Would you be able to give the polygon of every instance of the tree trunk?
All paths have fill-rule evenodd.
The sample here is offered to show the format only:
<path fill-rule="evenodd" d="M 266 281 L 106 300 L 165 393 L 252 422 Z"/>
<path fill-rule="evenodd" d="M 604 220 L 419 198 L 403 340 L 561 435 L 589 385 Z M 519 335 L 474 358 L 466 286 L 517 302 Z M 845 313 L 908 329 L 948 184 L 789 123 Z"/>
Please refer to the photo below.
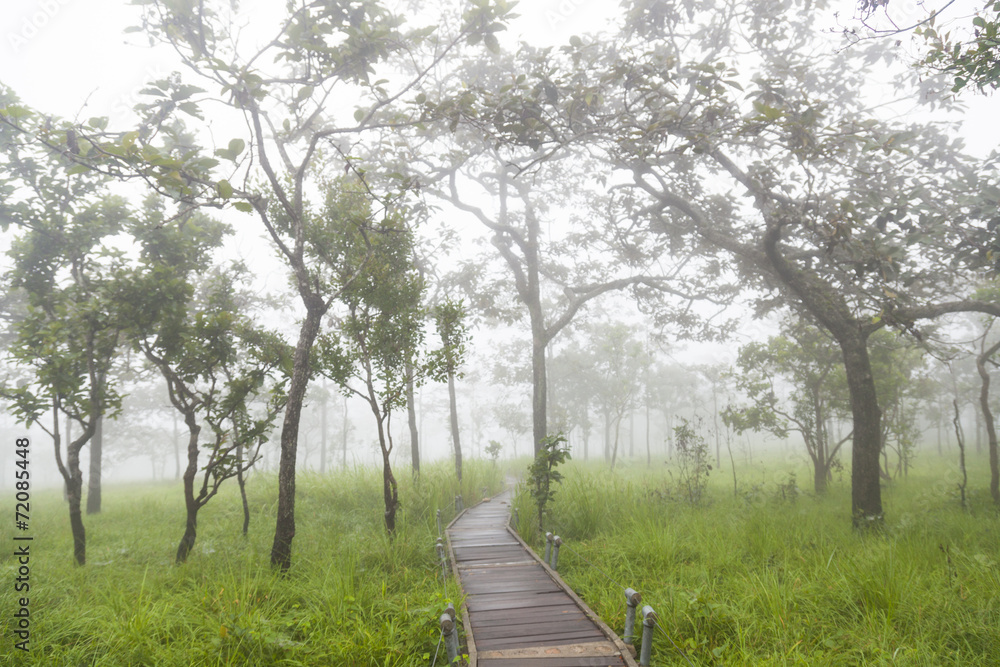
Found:
<path fill-rule="evenodd" d="M 302 405 L 310 377 L 310 355 L 313 344 L 318 334 L 325 309 L 321 300 L 317 298 L 312 301 L 306 299 L 307 314 L 302 324 L 294 357 L 294 363 L 280 440 L 279 485 L 276 525 L 271 554 L 271 565 L 287 572 L 291 565 L 292 542 L 295 534 L 295 483 L 298 434 Z"/>
<path fill-rule="evenodd" d="M 195 412 L 192 408 L 185 415 L 185 422 L 188 428 L 189 436 L 187 451 L 188 457 L 188 462 L 183 475 L 183 480 L 186 515 L 185 530 L 176 552 L 176 560 L 178 564 L 185 562 L 195 543 L 197 527 L 197 516 L 199 505 L 195 497 L 194 489 L 195 481 L 198 471 L 199 445 L 198 441 L 201 428 L 198 424 Z"/>
<path fill-rule="evenodd" d="M 181 462 L 179 440 L 178 416 L 174 412 L 173 419 L 173 438 L 175 465 L 175 479 L 181 479 Z"/>
<path fill-rule="evenodd" d="M 90 441 L 90 453 L 88 487 L 86 510 L 87 515 L 101 513 L 101 482 L 103 435 L 103 416 L 97 416 L 94 434 Z"/>
<path fill-rule="evenodd" d="M 82 519 L 82 490 L 83 484 L 82 473 L 78 468 L 78 461 L 74 466 L 72 453 L 68 458 L 70 469 L 77 468 L 70 479 L 66 483 L 69 507 L 69 513 L 73 545 L 74 559 L 78 565 L 86 565 L 86 538 L 85 529 Z"/>
<path fill-rule="evenodd" d="M 346 470 L 347 464 L 348 436 L 349 417 L 348 408 L 348 397 L 344 395 L 343 404 L 342 440 L 342 468 Z"/>
<path fill-rule="evenodd" d="M 852 455 L 852 521 L 855 528 L 881 527 L 883 523 L 883 511 L 881 499 L 879 455 L 882 441 L 881 416 L 865 338 L 860 335 L 845 337 L 839 341 L 843 356 L 850 397 L 854 428 Z"/>
<path fill-rule="evenodd" d="M 385 422 L 387 415 L 383 415 L 378 406 L 378 401 L 369 382 L 369 403 L 376 419 L 379 442 L 382 455 L 383 471 L 383 479 L 384 519 L 387 532 L 390 537 L 394 536 L 396 528 L 396 515 L 398 507 L 398 490 L 396 481 L 391 468 L 390 456 L 392 449 L 391 436 L 386 435 Z"/>
<path fill-rule="evenodd" d="M 977 367 L 981 380 L 980 403 L 988 440 L 989 462 L 991 476 L 990 491 L 994 504 L 1000 506 L 1000 459 L 998 459 L 998 444 L 994 418 L 989 403 L 990 376 L 986 367 L 986 362 L 1000 347 L 1000 342 L 977 356 Z"/>
<path fill-rule="evenodd" d="M 411 454 L 411 464 L 414 477 L 419 476 L 420 470 L 420 460 L 419 437 L 418 425 L 416 416 L 415 395 L 413 378 L 414 370 L 411 363 L 407 361 L 406 403 L 407 411 L 407 420 L 410 434 Z"/>
<path fill-rule="evenodd" d="M 828 487 L 829 467 L 826 463 L 820 452 L 814 461 L 814 493 L 817 495 L 824 495 L 827 491 Z"/>
<path fill-rule="evenodd" d="M 327 462 L 327 406 L 329 399 L 328 395 L 324 390 L 324 395 L 320 407 L 320 441 L 320 473 L 323 474 L 326 472 Z"/>
<path fill-rule="evenodd" d="M 240 492 L 242 506 L 244 519 L 242 529 L 242 534 L 245 538 L 248 534 L 248 530 L 250 519 L 250 515 L 246 491 L 245 473 L 243 469 L 244 463 L 244 449 L 241 444 L 237 449 L 237 459 L 239 467 L 237 471 L 237 479 Z"/>
<path fill-rule="evenodd" d="M 532 383 L 533 387 L 532 406 L 533 440 L 533 455 L 537 456 L 541 449 L 541 443 L 547 435 L 547 384 L 545 358 L 545 344 L 543 336 L 540 332 L 534 332 L 532 343 Z"/>
<path fill-rule="evenodd" d="M 954 399 L 953 403 L 954 411 L 954 419 L 953 421 L 959 453 L 959 458 L 960 470 L 962 474 L 962 480 L 959 485 L 961 506 L 964 510 L 967 505 L 966 491 L 967 489 L 967 474 L 965 450 L 965 442 L 961 424 L 961 419 L 958 399 Z"/>
<path fill-rule="evenodd" d="M 456 477 L 460 483 L 462 479 L 462 450 L 459 429 L 454 374 L 449 372 L 448 379 L 449 407 L 450 411 L 450 425 L 454 449 Z"/>

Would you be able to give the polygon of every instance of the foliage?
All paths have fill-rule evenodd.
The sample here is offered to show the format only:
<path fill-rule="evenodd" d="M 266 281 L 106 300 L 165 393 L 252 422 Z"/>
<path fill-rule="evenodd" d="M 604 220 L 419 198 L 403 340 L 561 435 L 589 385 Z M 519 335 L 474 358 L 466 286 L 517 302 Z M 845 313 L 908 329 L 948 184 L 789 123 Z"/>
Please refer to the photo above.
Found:
<path fill-rule="evenodd" d="M 498 441 L 491 439 L 485 449 L 485 453 L 488 455 L 495 465 L 504 446 Z"/>
<path fill-rule="evenodd" d="M 6 289 L 19 293 L 25 311 L 10 325 L 11 340 L 6 351 L 18 374 L 14 383 L 5 382 L 0 394 L 9 401 L 17 418 L 29 425 L 38 424 L 53 438 L 57 465 L 66 485 L 76 561 L 80 566 L 86 562 L 86 537 L 80 513 L 82 490 L 80 451 L 90 442 L 102 417 L 115 417 L 122 403 L 117 375 L 121 368 L 120 348 L 126 324 L 114 304 L 119 272 L 125 262 L 124 254 L 110 241 L 122 233 L 132 213 L 124 198 L 111 195 L 105 176 L 76 170 L 72 161 L 44 146 L 33 145 L 7 126 L 0 133 L 0 192 L 0 217 L 4 228 L 13 223 L 20 232 L 8 251 L 14 266 L 3 277 Z M 62 415 L 79 425 L 80 435 L 64 445 L 59 426 Z"/>
<path fill-rule="evenodd" d="M 678 464 L 678 489 L 682 497 L 688 504 L 696 506 L 703 504 L 706 500 L 705 493 L 707 486 L 709 474 L 712 470 L 712 466 L 709 462 L 710 458 L 710 452 L 704 437 L 700 435 L 686 418 L 681 417 L 678 425 L 674 427 L 673 432 Z"/>
<path fill-rule="evenodd" d="M 381 501 L 381 477 L 377 471 L 357 469 L 322 476 L 306 473 L 300 475 L 301 540 L 294 569 L 284 576 L 267 565 L 271 535 L 254 530 L 244 539 L 238 532 L 242 520 L 237 487 L 223 486 L 216 500 L 204 508 L 199 525 L 199 541 L 186 564 L 167 568 L 176 545 L 177 516 L 184 511 L 178 482 L 105 486 L 106 511 L 92 519 L 88 569 L 72 567 L 65 555 L 70 546 L 61 489 L 32 489 L 32 528 L 47 539 L 36 539 L 31 548 L 32 565 L 46 574 L 45 584 L 31 589 L 32 650 L 20 660 L 5 646 L 1 662 L 36 667 L 89 664 L 179 667 L 305 665 L 357 665 L 367 667 L 427 667 L 439 636 L 438 618 L 449 601 L 459 604 L 458 587 L 452 578 L 442 585 L 433 545 L 437 535 L 435 512 L 440 507 L 448 521 L 458 487 L 448 465 L 427 465 L 421 483 L 400 480 L 408 501 L 392 543 L 383 534 L 381 517 L 368 510 Z M 254 525 L 266 525 L 275 519 L 274 474 L 254 474 L 247 482 Z M 485 462 L 471 461 L 465 472 L 477 494 L 486 486 L 492 495 L 504 487 L 502 472 Z M 13 609 L 18 594 L 9 586 L 0 591 L 0 605 Z M 13 550 L 0 556 L 0 567 L 17 566 Z M 0 526 L 0 539 L 11 543 L 13 525 Z M 0 619 L 0 632 L 11 635 L 10 619 Z M 470 504 L 478 497 L 468 490 L 465 500 Z"/>
<path fill-rule="evenodd" d="M 425 284 L 413 262 L 413 235 L 400 214 L 392 211 L 379 221 L 374 220 L 362 186 L 352 181 L 343 181 L 327 191 L 328 214 L 322 243 L 344 247 L 338 269 L 350 277 L 338 297 L 342 309 L 336 330 L 320 337 L 317 368 L 348 392 L 362 398 L 368 405 L 374 418 L 383 461 L 385 522 L 387 532 L 393 534 L 398 506 L 398 486 L 391 469 L 390 456 L 394 447 L 390 426 L 392 413 L 405 406 L 408 382 L 419 384 L 430 372 L 429 364 L 418 357 L 423 341 L 422 321 L 424 314 L 421 306 Z M 364 247 L 364 252 L 352 251 Z"/>
<path fill-rule="evenodd" d="M 1000 0 L 988 0 L 972 19 L 972 36 L 967 42 L 948 33 L 941 34 L 934 26 L 933 15 L 927 26 L 916 27 L 915 32 L 926 40 L 929 50 L 922 63 L 929 68 L 946 72 L 954 76 L 953 92 L 958 92 L 970 85 L 985 93 L 989 89 L 994 90 L 1000 87 Z"/>
<path fill-rule="evenodd" d="M 565 437 L 561 434 L 552 436 L 547 436 L 542 442 L 538 452 L 529 468 L 528 484 L 530 495 L 536 507 L 539 531 L 544 532 L 543 521 L 546 512 L 546 508 L 556 495 L 553 486 L 562 480 L 562 474 L 555 468 L 571 458 Z"/>
<path fill-rule="evenodd" d="M 739 470 L 742 478 L 757 478 L 766 492 L 751 504 L 734 497 L 721 476 L 710 482 L 706 491 L 713 501 L 698 508 L 670 502 L 657 493 L 668 469 L 637 466 L 609 475 L 604 467 L 576 461 L 566 466 L 559 498 L 551 508 L 552 519 L 574 549 L 560 554 L 560 574 L 610 627 L 620 632 L 626 618 L 620 586 L 610 584 L 609 579 L 642 592 L 643 602 L 655 608 L 661 628 L 654 641 L 652 664 L 686 664 L 666 636 L 685 651 L 694 664 L 759 665 L 896 665 L 965 664 L 985 667 L 1000 661 L 1000 645 L 994 629 L 1000 613 L 997 603 L 1000 569 L 993 546 L 1000 535 L 988 495 L 983 492 L 970 512 L 962 512 L 952 498 L 955 471 L 937 461 L 918 460 L 909 477 L 895 484 L 887 503 L 893 517 L 884 533 L 860 537 L 842 519 L 849 492 L 845 484 L 833 484 L 826 499 L 799 496 L 796 502 L 770 502 L 792 473 L 809 475 L 809 465 L 773 457 L 760 465 Z M 988 482 L 984 456 L 969 468 L 972 485 L 984 490 Z M 530 505 L 525 497 L 519 511 L 524 514 Z"/>
<path fill-rule="evenodd" d="M 228 269 L 208 267 L 210 252 L 219 246 L 225 229 L 218 223 L 198 213 L 183 217 L 179 226 L 164 226 L 164 209 L 155 201 L 148 201 L 145 220 L 133 230 L 141 245 L 142 264 L 123 274 L 118 297 L 120 311 L 127 322 L 129 342 L 166 381 L 170 402 L 183 418 L 189 431 L 188 462 L 183 478 L 188 525 L 177 551 L 177 560 L 183 563 L 194 544 L 197 514 L 216 494 L 226 480 L 243 475 L 256 463 L 287 397 L 285 389 L 293 355 L 278 335 L 263 330 L 251 323 L 252 302 L 239 292 L 238 285 L 246 281 L 247 268 L 237 265 Z M 203 478 L 196 491 L 196 476 L 200 470 Z M 195 283 L 197 271 L 205 271 Z M 198 460 L 204 452 L 208 460 Z"/>

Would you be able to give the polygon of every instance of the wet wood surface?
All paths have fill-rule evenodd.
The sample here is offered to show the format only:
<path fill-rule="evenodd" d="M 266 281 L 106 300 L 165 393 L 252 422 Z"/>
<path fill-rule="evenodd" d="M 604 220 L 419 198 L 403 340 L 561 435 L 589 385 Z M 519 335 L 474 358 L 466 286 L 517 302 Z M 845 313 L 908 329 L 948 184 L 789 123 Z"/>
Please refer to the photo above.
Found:
<path fill-rule="evenodd" d="M 619 667 L 636 664 L 632 660 L 623 658 L 619 644 L 602 630 L 600 622 L 589 617 L 578 601 L 506 528 L 510 511 L 510 491 L 467 510 L 447 529 L 454 565 L 464 592 L 467 617 L 465 632 L 470 648 L 470 657 L 479 667 Z"/>

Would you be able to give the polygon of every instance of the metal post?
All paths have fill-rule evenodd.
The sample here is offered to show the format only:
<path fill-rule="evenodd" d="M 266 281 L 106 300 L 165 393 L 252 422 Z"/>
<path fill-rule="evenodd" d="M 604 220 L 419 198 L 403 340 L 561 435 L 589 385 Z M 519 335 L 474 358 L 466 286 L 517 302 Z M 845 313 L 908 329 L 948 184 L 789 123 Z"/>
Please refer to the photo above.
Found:
<path fill-rule="evenodd" d="M 556 570 L 558 561 L 559 548 L 562 543 L 561 539 L 558 535 L 553 538 L 553 548 L 551 561 L 549 566 L 554 570 Z"/>
<path fill-rule="evenodd" d="M 550 561 L 550 557 L 552 544 L 553 534 L 550 532 L 546 532 L 546 546 L 544 560 L 547 564 Z"/>
<path fill-rule="evenodd" d="M 642 608 L 643 626 L 643 631 L 639 664 L 642 667 L 647 667 L 650 665 L 653 630 L 657 616 L 651 606 L 646 605 Z"/>
<path fill-rule="evenodd" d="M 445 641 L 449 664 L 453 664 L 458 656 L 458 638 L 455 620 L 447 612 L 440 616 L 439 620 L 441 628 Z"/>
<path fill-rule="evenodd" d="M 442 572 L 442 579 L 447 580 L 447 562 L 443 540 L 440 536 L 437 540 L 437 549 Z"/>
<path fill-rule="evenodd" d="M 441 509 L 437 509 L 436 513 L 437 527 L 438 533 L 440 537 L 442 534 Z"/>
<path fill-rule="evenodd" d="M 633 589 L 629 588 L 625 589 L 626 605 L 626 619 L 623 640 L 625 644 L 632 645 L 634 640 L 634 632 L 636 609 L 641 600 L 641 594 Z"/>

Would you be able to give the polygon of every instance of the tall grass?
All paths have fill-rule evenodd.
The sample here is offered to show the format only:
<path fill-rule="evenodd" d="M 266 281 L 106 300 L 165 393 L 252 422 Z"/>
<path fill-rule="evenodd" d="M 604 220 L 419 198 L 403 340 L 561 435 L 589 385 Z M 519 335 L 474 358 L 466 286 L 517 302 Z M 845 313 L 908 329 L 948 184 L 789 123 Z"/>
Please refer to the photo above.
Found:
<path fill-rule="evenodd" d="M 797 490 L 790 479 L 809 479 L 807 471 L 788 466 L 769 473 L 738 470 L 740 478 L 754 478 L 736 497 L 730 480 L 715 479 L 706 504 L 693 508 L 673 490 L 669 468 L 611 471 L 593 464 L 568 464 L 547 527 L 565 540 L 560 556 L 560 573 L 613 628 L 623 629 L 625 608 L 622 587 L 636 588 L 657 612 L 661 629 L 654 641 L 653 665 L 688 664 L 668 637 L 697 665 L 1000 665 L 1000 519 L 984 493 L 977 496 L 970 510 L 961 511 L 951 483 L 943 483 L 929 464 L 884 491 L 888 523 L 885 532 L 865 535 L 851 530 L 849 483 L 835 483 L 824 498 Z M 515 500 L 521 517 L 530 512 L 530 499 L 520 492 Z M 969 485 L 986 489 L 987 481 L 982 471 Z M 539 543 L 522 517 L 520 529 Z"/>
<path fill-rule="evenodd" d="M 10 622 L 17 600 L 12 584 L 16 567 L 10 547 L 0 555 L 4 584 L 0 589 L 0 665 L 76 666 L 355 665 L 429 665 L 439 634 L 437 619 L 447 599 L 458 600 L 455 582 L 441 582 L 435 551 L 437 508 L 448 521 L 454 514 L 454 496 L 461 492 L 466 506 L 478 501 L 485 486 L 491 494 L 502 488 L 502 473 L 489 463 L 466 462 L 461 486 L 447 464 L 427 467 L 418 482 L 400 473 L 402 507 L 395 538 L 388 538 L 384 530 L 380 471 L 361 469 L 329 475 L 301 474 L 297 484 L 297 529 L 291 573 L 282 577 L 268 566 L 275 515 L 276 480 L 271 476 L 254 476 L 247 490 L 253 518 L 248 538 L 241 537 L 242 509 L 234 486 L 226 490 L 199 514 L 198 540 L 187 564 L 175 565 L 172 558 L 184 527 L 183 499 L 178 484 L 134 486 L 105 489 L 104 512 L 87 518 L 88 566 L 74 567 L 67 513 L 59 492 L 34 493 L 32 505 L 31 580 L 31 653 L 16 652 Z M 9 521 L 0 527 L 0 544 L 13 545 Z"/>

